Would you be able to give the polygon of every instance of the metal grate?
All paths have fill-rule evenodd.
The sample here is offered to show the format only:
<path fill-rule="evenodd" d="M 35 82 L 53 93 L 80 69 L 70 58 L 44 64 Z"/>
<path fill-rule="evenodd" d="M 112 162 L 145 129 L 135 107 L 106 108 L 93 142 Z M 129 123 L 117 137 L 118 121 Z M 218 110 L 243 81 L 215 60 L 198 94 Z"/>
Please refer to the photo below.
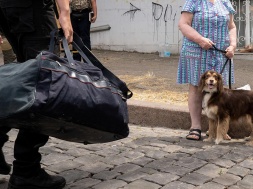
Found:
<path fill-rule="evenodd" d="M 231 0 L 231 2 L 233 6 L 236 11 L 236 14 L 234 15 L 234 19 L 237 29 L 237 46 L 238 48 L 242 48 L 252 44 L 253 28 L 252 30 L 253 22 L 253 0 Z"/>

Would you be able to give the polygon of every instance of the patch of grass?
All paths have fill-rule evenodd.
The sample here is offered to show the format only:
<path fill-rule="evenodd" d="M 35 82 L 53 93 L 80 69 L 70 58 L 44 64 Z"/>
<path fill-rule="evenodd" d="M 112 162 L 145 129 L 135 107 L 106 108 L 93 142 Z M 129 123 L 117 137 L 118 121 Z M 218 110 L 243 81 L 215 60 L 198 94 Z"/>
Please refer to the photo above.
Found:
<path fill-rule="evenodd" d="M 163 78 L 156 77 L 154 73 L 153 72 L 149 72 L 147 73 L 139 76 L 127 75 L 123 75 L 119 76 L 128 86 L 131 91 L 132 91 L 134 95 L 133 95 L 132 99 L 145 101 L 162 103 L 180 105 L 187 105 L 188 95 L 188 93 L 184 92 L 180 92 L 172 91 L 168 89 L 168 78 L 167 80 Z"/>

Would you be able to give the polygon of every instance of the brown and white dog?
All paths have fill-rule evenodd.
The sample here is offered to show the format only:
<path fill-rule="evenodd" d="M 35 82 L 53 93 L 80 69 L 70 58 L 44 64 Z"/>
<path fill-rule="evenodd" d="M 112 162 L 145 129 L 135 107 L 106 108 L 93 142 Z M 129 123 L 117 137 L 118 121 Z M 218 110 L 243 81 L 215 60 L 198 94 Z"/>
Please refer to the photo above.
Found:
<path fill-rule="evenodd" d="M 209 124 L 209 137 L 204 141 L 211 141 L 215 140 L 215 143 L 218 144 L 221 142 L 228 131 L 230 121 L 238 121 L 242 118 L 244 119 L 246 118 L 248 122 L 250 122 L 252 130 L 253 131 L 253 123 L 252 125 L 253 117 L 253 92 L 245 90 L 233 90 L 225 88 L 223 86 L 222 76 L 218 73 L 214 71 L 207 71 L 201 76 L 199 84 L 199 89 L 202 91 L 203 95 L 202 107 L 204 111 L 208 118 Z M 253 133 L 252 131 L 249 137 L 246 139 L 250 141 L 246 144 L 253 146 Z"/>

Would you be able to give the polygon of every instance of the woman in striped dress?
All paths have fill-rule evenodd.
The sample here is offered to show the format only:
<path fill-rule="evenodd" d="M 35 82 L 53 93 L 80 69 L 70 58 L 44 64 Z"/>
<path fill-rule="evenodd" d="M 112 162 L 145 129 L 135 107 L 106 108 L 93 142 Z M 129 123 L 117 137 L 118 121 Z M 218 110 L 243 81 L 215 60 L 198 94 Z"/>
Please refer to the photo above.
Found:
<path fill-rule="evenodd" d="M 202 101 L 202 97 L 200 92 L 198 92 L 197 87 L 200 77 L 206 70 L 214 70 L 220 73 L 221 69 L 227 58 L 232 58 L 236 48 L 236 27 L 233 19 L 233 15 L 235 12 L 230 1 L 228 0 L 186 0 L 181 13 L 181 17 L 179 21 L 179 28 L 184 36 L 178 67 L 177 82 L 180 84 L 189 84 L 188 104 L 191 118 L 191 126 L 190 131 L 186 138 L 192 140 L 201 140 L 201 123 Z M 226 67 L 223 72 L 224 85 L 228 84 L 228 79 L 229 69 Z M 224 50 L 228 53 L 224 54 L 212 48 L 214 44 L 219 49 Z M 234 83 L 233 62 L 232 63 L 232 74 L 231 82 Z"/>

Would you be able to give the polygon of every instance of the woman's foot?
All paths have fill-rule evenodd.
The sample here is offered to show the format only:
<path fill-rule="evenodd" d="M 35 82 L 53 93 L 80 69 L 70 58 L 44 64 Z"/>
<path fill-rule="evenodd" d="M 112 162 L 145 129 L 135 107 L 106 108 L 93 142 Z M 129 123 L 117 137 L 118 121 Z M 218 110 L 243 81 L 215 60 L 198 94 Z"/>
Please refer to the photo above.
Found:
<path fill-rule="evenodd" d="M 189 133 L 186 137 L 186 139 L 191 140 L 198 140 L 196 141 L 201 140 L 201 130 L 199 129 L 190 129 Z"/>

